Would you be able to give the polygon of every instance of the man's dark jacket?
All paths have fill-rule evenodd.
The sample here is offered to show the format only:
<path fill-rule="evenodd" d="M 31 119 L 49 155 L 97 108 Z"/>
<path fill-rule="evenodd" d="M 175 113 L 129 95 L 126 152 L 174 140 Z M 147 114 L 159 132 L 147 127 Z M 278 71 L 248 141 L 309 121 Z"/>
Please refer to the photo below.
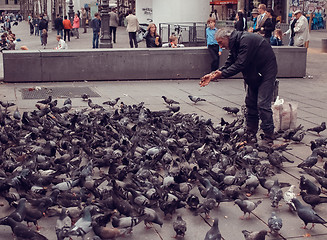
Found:
<path fill-rule="evenodd" d="M 63 22 L 62 18 L 58 17 L 59 18 L 56 18 L 54 22 L 55 28 L 56 30 L 60 30 L 64 29 Z"/>
<path fill-rule="evenodd" d="M 227 78 L 235 75 L 242 71 L 245 82 L 251 87 L 256 87 L 260 86 L 261 82 L 268 80 L 274 81 L 276 77 L 277 73 L 277 64 L 275 55 L 269 43 L 261 36 L 257 34 L 253 33 L 245 32 L 241 32 L 234 30 L 231 35 L 229 39 L 229 46 L 230 52 L 224 66 L 219 69 L 222 71 L 222 77 Z"/>
<path fill-rule="evenodd" d="M 48 23 L 45 19 L 41 19 L 39 23 L 39 30 L 43 30 L 44 29 L 48 30 Z"/>

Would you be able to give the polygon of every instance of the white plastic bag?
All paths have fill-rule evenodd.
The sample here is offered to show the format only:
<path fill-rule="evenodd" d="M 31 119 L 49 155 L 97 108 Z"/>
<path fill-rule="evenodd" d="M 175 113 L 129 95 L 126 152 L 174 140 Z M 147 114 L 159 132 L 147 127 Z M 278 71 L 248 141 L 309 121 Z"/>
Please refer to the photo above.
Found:
<path fill-rule="evenodd" d="M 280 99 L 278 95 L 275 102 L 272 106 L 273 116 L 274 125 L 275 127 L 275 131 L 283 130 L 292 129 L 296 127 L 297 113 L 297 111 L 298 103 L 286 102 L 282 99 Z"/>

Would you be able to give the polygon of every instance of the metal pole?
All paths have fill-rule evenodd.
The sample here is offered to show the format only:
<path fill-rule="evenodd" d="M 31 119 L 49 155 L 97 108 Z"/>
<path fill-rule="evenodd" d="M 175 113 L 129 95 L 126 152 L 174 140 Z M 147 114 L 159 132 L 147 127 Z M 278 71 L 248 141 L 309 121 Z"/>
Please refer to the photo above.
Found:
<path fill-rule="evenodd" d="M 73 2 L 72 0 L 69 0 L 69 6 L 68 6 L 69 8 L 68 12 L 69 20 L 70 20 L 72 25 L 73 25 L 74 16 L 74 12 L 73 7 L 74 7 Z"/>
<path fill-rule="evenodd" d="M 101 12 L 101 27 L 100 46 L 98 47 L 103 48 L 111 48 L 113 47 L 112 43 L 112 39 L 111 39 L 109 23 L 110 19 L 109 10 L 109 5 L 108 0 L 103 0 L 102 3 L 103 1 Z"/>

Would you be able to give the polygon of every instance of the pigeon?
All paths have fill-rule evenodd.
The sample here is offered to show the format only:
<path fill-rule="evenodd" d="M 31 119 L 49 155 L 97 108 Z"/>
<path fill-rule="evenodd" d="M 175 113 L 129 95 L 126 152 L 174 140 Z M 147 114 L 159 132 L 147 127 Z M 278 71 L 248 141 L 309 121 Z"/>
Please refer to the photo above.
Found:
<path fill-rule="evenodd" d="M 88 99 L 88 106 L 93 109 L 103 109 L 103 107 L 97 104 L 94 104 L 91 99 Z"/>
<path fill-rule="evenodd" d="M 301 142 L 306 134 L 305 131 L 301 131 L 303 130 L 296 132 L 292 137 L 291 135 L 291 140 L 293 140 L 295 142 Z"/>
<path fill-rule="evenodd" d="M 235 200 L 235 204 L 237 204 L 242 211 L 243 211 L 244 215 L 239 218 L 244 219 L 245 214 L 247 213 L 248 213 L 248 220 L 250 217 L 250 213 L 263 201 L 259 200 L 256 202 L 255 203 L 249 200 L 245 200 L 237 199 Z"/>
<path fill-rule="evenodd" d="M 9 217 L 16 221 L 17 222 L 22 222 L 24 219 L 26 215 L 26 208 L 25 203 L 26 205 L 26 200 L 25 198 L 21 198 L 18 203 L 16 210 L 9 215 Z"/>
<path fill-rule="evenodd" d="M 63 240 L 68 232 L 68 231 L 71 227 L 72 222 L 70 217 L 68 215 L 68 211 L 67 209 L 63 207 L 60 215 L 58 219 L 57 220 L 55 228 L 56 233 L 57 237 L 58 240 Z"/>
<path fill-rule="evenodd" d="M 320 135 L 320 132 L 324 131 L 326 128 L 326 123 L 324 122 L 323 121 L 320 125 L 307 129 L 307 131 L 317 132 L 318 135 Z"/>
<path fill-rule="evenodd" d="M 85 93 L 84 92 L 81 96 L 81 97 L 83 101 L 88 101 L 89 97 L 89 95 Z"/>
<path fill-rule="evenodd" d="M 70 98 L 68 98 L 64 101 L 63 105 L 72 105 L 72 102 Z"/>
<path fill-rule="evenodd" d="M 176 234 L 175 238 L 183 238 L 187 229 L 186 224 L 187 223 L 183 220 L 181 215 L 178 215 L 176 219 L 173 223 L 173 227 L 175 232 L 176 232 Z"/>
<path fill-rule="evenodd" d="M 305 191 L 309 194 L 311 194 L 320 195 L 321 191 L 322 190 L 311 181 L 308 179 L 306 179 L 302 174 L 300 177 L 300 183 L 299 187 L 301 191 L 307 190 Z"/>
<path fill-rule="evenodd" d="M 222 238 L 218 225 L 218 218 L 216 218 L 215 217 L 214 222 L 211 228 L 206 234 L 204 240 L 221 240 Z"/>
<path fill-rule="evenodd" d="M 115 216 L 112 217 L 112 226 L 116 228 L 132 228 L 137 225 L 144 220 L 145 216 L 145 215 L 141 217 L 123 217 L 119 218 Z"/>
<path fill-rule="evenodd" d="M 143 212 L 142 212 L 145 216 L 145 217 L 144 221 L 147 226 L 148 223 L 152 224 L 153 223 L 160 225 L 161 228 L 163 224 L 163 222 L 159 217 L 158 213 L 154 210 L 150 208 L 144 208 Z"/>
<path fill-rule="evenodd" d="M 243 230 L 242 232 L 244 236 L 245 240 L 265 240 L 265 236 L 269 233 L 266 230 L 256 231 L 255 232 L 253 231 Z"/>
<path fill-rule="evenodd" d="M 92 206 L 86 206 L 83 212 L 83 216 L 80 218 L 78 220 L 67 232 L 65 236 L 66 237 L 73 235 L 76 236 L 83 236 L 92 230 L 92 225 L 91 210 Z"/>
<path fill-rule="evenodd" d="M 303 228 L 306 229 L 306 227 L 308 223 L 312 223 L 312 225 L 311 229 L 313 228 L 315 223 L 324 224 L 326 224 L 327 222 L 318 215 L 310 206 L 306 206 L 302 205 L 300 201 L 296 198 L 292 200 L 296 207 L 296 210 L 299 217 L 303 221 L 305 225 Z"/>
<path fill-rule="evenodd" d="M 274 207 L 278 208 L 279 201 L 283 198 L 283 193 L 280 187 L 278 180 L 276 179 L 274 182 L 274 184 L 270 190 L 269 195 L 271 202 L 271 206 Z"/>
<path fill-rule="evenodd" d="M 180 106 L 172 105 L 167 105 L 166 107 L 171 111 L 175 113 L 179 111 L 180 110 Z"/>
<path fill-rule="evenodd" d="M 171 106 L 173 104 L 178 104 L 180 103 L 172 99 L 167 98 L 166 96 L 162 96 L 163 100 L 164 98 L 165 103 L 166 103 Z"/>
<path fill-rule="evenodd" d="M 7 103 L 0 101 L 1 106 L 5 108 L 9 108 L 10 107 L 16 105 L 16 104 L 12 102 L 7 102 L 9 101 L 5 102 Z"/>
<path fill-rule="evenodd" d="M 327 197 L 325 197 L 313 194 L 307 194 L 307 193 L 303 191 L 299 194 L 302 196 L 303 201 L 312 206 L 313 209 L 318 205 L 322 203 L 327 203 Z"/>
<path fill-rule="evenodd" d="M 273 212 L 272 211 L 271 216 L 268 220 L 268 227 L 270 228 L 270 232 L 274 233 L 278 233 L 282 227 L 283 223 L 282 225 L 282 219 L 278 217 L 277 217 L 275 212 Z"/>
<path fill-rule="evenodd" d="M 207 101 L 204 99 L 196 96 L 188 95 L 189 99 L 193 102 L 195 103 L 193 104 L 195 104 L 200 101 Z"/>
<path fill-rule="evenodd" d="M 289 206 L 290 210 L 295 211 L 296 211 L 296 209 L 294 203 L 293 204 L 292 199 L 296 198 L 296 194 L 294 192 L 295 185 L 291 185 L 289 189 L 285 192 L 284 192 L 283 196 L 284 200 Z"/>
<path fill-rule="evenodd" d="M 19 120 L 21 119 L 21 115 L 18 109 L 18 107 L 16 107 L 16 109 L 13 114 L 14 119 Z"/>
<path fill-rule="evenodd" d="M 223 107 L 223 111 L 224 109 L 227 113 L 231 113 L 236 115 L 240 110 L 239 108 L 235 107 Z"/>
<path fill-rule="evenodd" d="M 5 218 L 1 220 L 0 224 L 2 225 L 6 225 L 10 226 L 14 235 L 19 239 L 40 240 L 47 240 L 47 238 L 46 237 L 31 229 L 25 225 L 19 222 L 17 222 L 11 218 L 9 217 L 5 217 Z"/>
<path fill-rule="evenodd" d="M 37 101 L 37 103 L 46 104 L 46 105 L 50 103 L 52 101 L 52 97 L 50 94 L 48 98 L 43 100 Z"/>
<path fill-rule="evenodd" d="M 108 106 L 114 107 L 120 99 L 118 96 L 117 98 L 108 100 L 108 101 L 103 102 L 104 105 L 110 105 Z"/>
<path fill-rule="evenodd" d="M 313 153 L 309 156 L 301 163 L 296 167 L 300 168 L 310 168 L 314 166 L 318 161 L 318 151 L 319 150 L 315 149 L 311 152 Z"/>

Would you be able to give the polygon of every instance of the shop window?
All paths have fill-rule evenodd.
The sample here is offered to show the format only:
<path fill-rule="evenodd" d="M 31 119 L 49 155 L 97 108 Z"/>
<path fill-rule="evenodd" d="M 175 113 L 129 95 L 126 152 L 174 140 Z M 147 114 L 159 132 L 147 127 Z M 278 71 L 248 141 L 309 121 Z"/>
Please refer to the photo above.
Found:
<path fill-rule="evenodd" d="M 5 0 L 5 4 L 9 4 L 9 0 Z"/>
<path fill-rule="evenodd" d="M 18 0 L 14 0 L 14 4 L 17 5 L 18 4 Z"/>

